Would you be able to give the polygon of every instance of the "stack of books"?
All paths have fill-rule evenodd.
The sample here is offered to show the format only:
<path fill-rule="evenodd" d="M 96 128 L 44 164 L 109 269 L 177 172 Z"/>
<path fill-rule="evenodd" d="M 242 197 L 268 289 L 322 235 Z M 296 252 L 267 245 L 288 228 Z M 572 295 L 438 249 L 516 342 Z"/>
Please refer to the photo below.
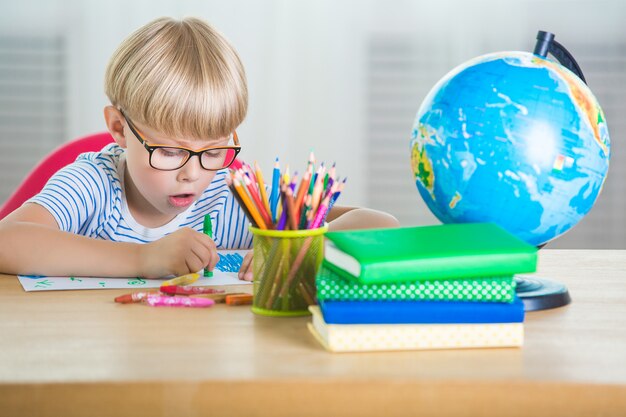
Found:
<path fill-rule="evenodd" d="M 515 293 L 514 274 L 535 272 L 538 250 L 493 223 L 470 223 L 432 226 L 333 232 L 327 232 L 323 262 L 316 277 L 318 305 L 309 307 L 313 317 L 308 329 L 327 350 L 339 352 L 393 350 L 495 347 L 520 347 L 523 343 L 524 306 Z"/>

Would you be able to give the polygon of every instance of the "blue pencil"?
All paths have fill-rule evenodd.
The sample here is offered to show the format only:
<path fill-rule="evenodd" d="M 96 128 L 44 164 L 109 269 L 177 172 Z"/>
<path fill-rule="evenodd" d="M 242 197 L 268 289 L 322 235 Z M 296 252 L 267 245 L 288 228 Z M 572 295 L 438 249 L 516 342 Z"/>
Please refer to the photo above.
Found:
<path fill-rule="evenodd" d="M 278 199 L 279 193 L 279 183 L 280 175 L 279 160 L 277 156 L 276 158 L 273 171 L 272 182 L 272 187 L 270 197 L 270 205 L 272 220 L 275 224 L 277 220 L 277 208 L 279 197 Z"/>
<path fill-rule="evenodd" d="M 347 176 L 346 178 L 345 176 L 342 182 L 339 186 L 339 188 L 331 197 L 329 205 L 328 212 L 330 212 L 330 211 L 341 193 L 341 192 L 343 189 L 347 180 Z"/>

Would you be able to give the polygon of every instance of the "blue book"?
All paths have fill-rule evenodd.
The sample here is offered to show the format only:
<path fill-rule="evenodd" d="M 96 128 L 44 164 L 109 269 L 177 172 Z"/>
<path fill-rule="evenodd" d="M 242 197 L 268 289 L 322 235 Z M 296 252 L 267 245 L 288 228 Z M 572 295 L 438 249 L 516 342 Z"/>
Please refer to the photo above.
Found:
<path fill-rule="evenodd" d="M 393 300 L 375 301 L 320 301 L 319 305 L 326 323 L 331 324 L 435 324 L 488 323 L 521 323 L 524 319 L 524 306 L 520 298 L 516 297 L 512 303 L 508 303 L 453 301 L 400 301 Z"/>

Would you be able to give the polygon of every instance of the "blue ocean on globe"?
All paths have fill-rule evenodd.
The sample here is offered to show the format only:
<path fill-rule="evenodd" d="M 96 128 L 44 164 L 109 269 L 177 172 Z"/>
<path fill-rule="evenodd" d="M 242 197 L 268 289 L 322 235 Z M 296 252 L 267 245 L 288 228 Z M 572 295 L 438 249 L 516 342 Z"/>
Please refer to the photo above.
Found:
<path fill-rule="evenodd" d="M 531 244 L 541 245 L 563 234 L 575 225 L 590 211 L 602 188 L 609 167 L 610 139 L 603 111 L 587 85 L 573 73 L 555 62 L 527 52 L 503 52 L 478 57 L 456 68 L 439 81 L 423 102 L 416 116 L 411 139 L 411 164 L 418 190 L 430 210 L 444 223 L 469 222 L 494 222 Z"/>

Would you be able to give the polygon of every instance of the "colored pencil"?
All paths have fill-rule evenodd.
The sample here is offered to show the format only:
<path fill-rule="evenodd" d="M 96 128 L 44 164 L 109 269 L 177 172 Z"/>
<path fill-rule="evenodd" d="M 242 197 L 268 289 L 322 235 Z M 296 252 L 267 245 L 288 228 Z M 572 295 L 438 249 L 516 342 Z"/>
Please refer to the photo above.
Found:
<path fill-rule="evenodd" d="M 332 186 L 335 181 L 335 173 L 336 169 L 335 167 L 336 163 L 333 163 L 333 164 L 329 172 L 329 176 L 327 186 L 327 188 L 333 187 Z"/>
<path fill-rule="evenodd" d="M 299 219 L 299 217 L 305 194 L 307 192 L 312 173 L 310 166 L 305 173 L 299 186 L 295 201 L 295 211 L 296 219 Z"/>
<path fill-rule="evenodd" d="M 233 184 L 236 190 L 239 194 L 244 204 L 247 208 L 250 214 L 254 220 L 257 224 L 259 228 L 264 229 L 268 228 L 262 217 L 260 215 L 256 210 L 252 202 L 243 188 L 239 179 L 236 176 L 233 180 Z"/>
<path fill-rule="evenodd" d="M 300 178 L 296 170 L 291 177 L 288 164 L 281 173 L 278 157 L 276 158 L 272 174 L 272 186 L 268 196 L 265 186 L 264 178 L 257 162 L 254 163 L 254 169 L 245 163 L 231 173 L 226 182 L 251 223 L 262 229 L 290 230 L 317 229 L 324 224 L 330 210 L 344 188 L 346 178 L 341 183 L 336 176 L 336 165 L 329 166 L 328 173 L 326 164 L 322 163 L 316 169 L 314 153 L 310 151 L 306 169 Z M 262 308 L 286 310 L 292 308 L 297 309 L 315 302 L 315 284 L 308 279 L 314 275 L 313 265 L 307 261 L 314 243 L 317 252 L 320 239 L 313 237 L 279 239 L 255 235 L 255 239 L 259 239 L 266 243 L 258 247 L 260 259 L 265 263 L 255 278 L 259 288 L 255 288 L 254 305 Z M 236 305 L 241 303 L 237 300 L 242 298 L 249 304 L 251 296 L 232 297 L 222 294 L 206 294 L 213 299 L 225 299 L 228 304 Z"/>
<path fill-rule="evenodd" d="M 265 187 L 264 178 L 263 180 L 262 172 L 256 161 L 255 160 L 254 164 L 256 176 L 263 203 L 268 213 L 272 214 L 267 194 Z"/>
<path fill-rule="evenodd" d="M 307 216 L 311 208 L 311 204 L 312 196 L 308 193 L 305 198 L 304 205 L 301 211 L 299 228 L 301 229 L 305 228 L 306 224 Z"/>
<path fill-rule="evenodd" d="M 336 200 L 337 200 L 343 189 L 347 180 L 347 177 L 345 177 L 342 182 L 338 185 L 338 189 L 337 190 L 332 197 L 329 206 L 329 212 L 331 208 L 332 209 L 333 206 Z"/>
<path fill-rule="evenodd" d="M 285 197 L 285 191 L 282 189 L 285 187 L 282 183 L 282 178 L 281 180 L 281 189 L 280 194 L 281 206 L 283 207 L 277 227 L 277 230 L 285 230 L 287 223 L 288 218 L 287 220 L 288 211 L 286 205 L 287 205 L 287 201 Z"/>
<path fill-rule="evenodd" d="M 320 201 L 321 196 L 323 189 L 323 178 L 325 170 L 324 166 L 322 163 L 318 169 L 318 170 L 312 195 L 311 205 L 311 209 L 315 212 Z"/>
<path fill-rule="evenodd" d="M 245 185 L 248 190 L 250 195 L 257 210 L 262 217 L 265 223 L 269 226 L 273 224 L 270 214 L 266 211 L 265 206 L 260 196 L 252 183 L 252 182 L 248 176 L 242 176 Z"/>
<path fill-rule="evenodd" d="M 270 206 L 272 214 L 272 219 L 274 223 L 277 221 L 277 210 L 279 190 L 280 169 L 279 160 L 277 156 L 276 158 L 272 175 L 272 187 L 270 197 Z"/>
<path fill-rule="evenodd" d="M 226 182 L 228 186 L 240 207 L 252 225 L 253 226 L 258 228 L 259 227 L 257 223 L 249 211 L 247 207 L 241 198 L 241 197 L 234 187 L 233 180 L 231 177 L 226 177 Z"/>
<path fill-rule="evenodd" d="M 290 187 L 286 187 L 285 197 L 287 204 L 287 209 L 289 223 L 293 231 L 298 229 L 298 223 L 296 215 L 295 208 L 293 193 L 292 189 Z"/>
<path fill-rule="evenodd" d="M 327 165 L 323 162 L 315 169 L 315 154 L 311 150 L 307 163 L 307 167 L 300 179 L 296 170 L 291 177 L 288 164 L 281 173 L 278 157 L 276 158 L 272 174 L 272 185 L 268 196 L 262 171 L 255 160 L 254 168 L 245 163 L 237 163 L 237 169 L 231 169 L 230 174 L 226 179 L 226 183 L 253 226 L 263 229 L 290 230 L 298 230 L 319 227 L 323 225 L 327 216 L 343 189 L 346 179 L 340 183 L 336 176 L 336 166 L 334 162 L 327 173 Z"/>
<path fill-rule="evenodd" d="M 289 186 L 291 189 L 294 194 L 297 185 L 298 179 L 298 173 L 299 172 L 295 171 L 293 177 L 292 175 L 291 180 Z"/>
<path fill-rule="evenodd" d="M 309 228 L 313 229 L 317 228 L 323 225 L 325 219 L 330 209 L 330 202 L 337 189 L 339 188 L 339 184 L 335 182 L 332 187 L 328 191 L 322 201 L 315 216 L 312 224 Z"/>

